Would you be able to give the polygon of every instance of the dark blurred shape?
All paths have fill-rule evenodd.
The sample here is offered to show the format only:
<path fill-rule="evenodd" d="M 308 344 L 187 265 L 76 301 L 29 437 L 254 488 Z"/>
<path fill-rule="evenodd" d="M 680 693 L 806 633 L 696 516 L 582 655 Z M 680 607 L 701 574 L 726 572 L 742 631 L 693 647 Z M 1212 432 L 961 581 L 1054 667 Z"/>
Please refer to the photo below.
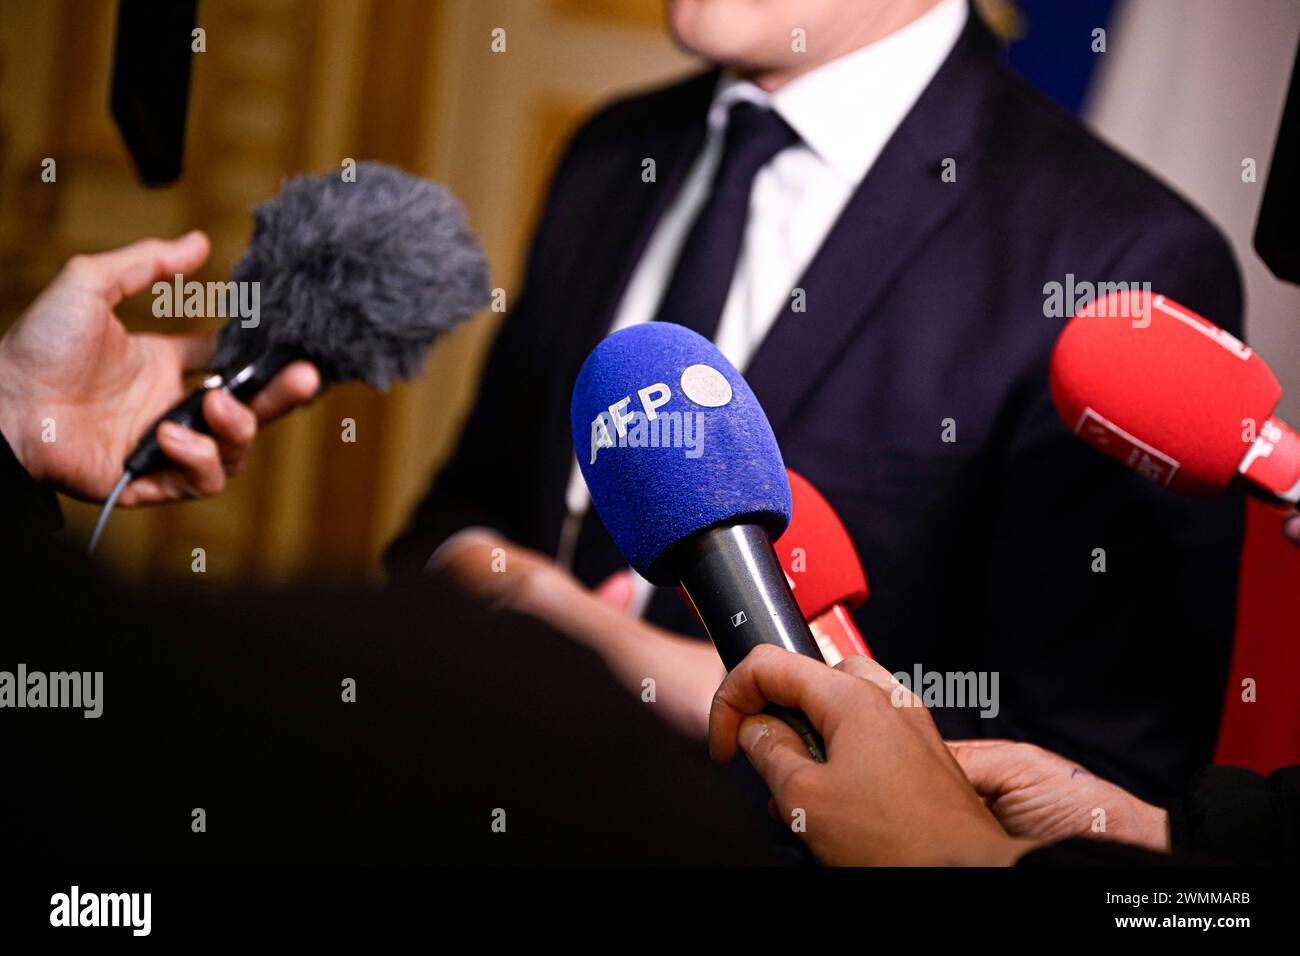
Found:
<path fill-rule="evenodd" d="M 110 103 L 110 108 L 142 181 L 148 185 L 168 185 L 181 175 L 192 61 L 192 34 L 197 22 L 197 0 L 170 0 L 162 4 L 152 0 L 120 0 Z"/>
<path fill-rule="evenodd" d="M 1282 280 L 1300 284 L 1300 244 L 1297 240 L 1297 215 L 1300 211 L 1300 198 L 1295 173 L 1300 156 L 1300 46 L 1292 74 L 1254 239 L 1256 251 L 1274 274 Z"/>

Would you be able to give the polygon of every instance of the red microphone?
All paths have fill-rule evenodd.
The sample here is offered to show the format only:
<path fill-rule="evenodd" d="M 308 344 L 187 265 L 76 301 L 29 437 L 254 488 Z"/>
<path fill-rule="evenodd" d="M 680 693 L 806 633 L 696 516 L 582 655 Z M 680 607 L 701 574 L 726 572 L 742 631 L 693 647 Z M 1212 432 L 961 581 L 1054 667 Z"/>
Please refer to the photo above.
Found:
<path fill-rule="evenodd" d="M 806 479 L 787 467 L 792 496 L 792 516 L 787 531 L 775 542 L 774 547 L 800 609 L 808 623 L 826 662 L 833 666 L 846 657 L 857 655 L 872 656 L 849 612 L 862 604 L 868 597 L 868 584 L 859 556 L 845 527 L 829 503 Z"/>
<path fill-rule="evenodd" d="M 1252 349 L 1206 319 L 1161 295 L 1137 291 L 1117 293 L 1092 302 L 1068 321 L 1055 346 L 1050 369 L 1051 392 L 1059 414 L 1078 437 L 1147 478 L 1179 492 L 1202 495 L 1218 494 L 1234 483 L 1269 504 L 1296 506 L 1300 499 L 1300 435 L 1272 414 L 1283 392 L 1266 363 Z"/>

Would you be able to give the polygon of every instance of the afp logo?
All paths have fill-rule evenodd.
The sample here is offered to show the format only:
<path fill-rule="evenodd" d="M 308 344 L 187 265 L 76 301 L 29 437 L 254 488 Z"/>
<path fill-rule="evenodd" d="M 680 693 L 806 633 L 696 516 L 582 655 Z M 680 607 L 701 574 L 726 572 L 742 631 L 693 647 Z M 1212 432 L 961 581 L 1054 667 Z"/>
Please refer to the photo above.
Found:
<path fill-rule="evenodd" d="M 657 382 L 636 390 L 641 410 L 629 410 L 634 396 L 625 396 L 597 414 L 591 423 L 590 465 L 596 463 L 600 449 L 619 447 L 702 447 L 700 424 L 691 422 L 680 411 L 660 412 L 673 398 L 673 391 L 667 383 Z M 678 383 L 682 394 L 695 405 L 706 408 L 720 408 L 730 403 L 733 395 L 732 385 L 720 371 L 706 364 L 694 364 L 683 370 Z M 696 440 L 690 441 L 693 426 Z"/>

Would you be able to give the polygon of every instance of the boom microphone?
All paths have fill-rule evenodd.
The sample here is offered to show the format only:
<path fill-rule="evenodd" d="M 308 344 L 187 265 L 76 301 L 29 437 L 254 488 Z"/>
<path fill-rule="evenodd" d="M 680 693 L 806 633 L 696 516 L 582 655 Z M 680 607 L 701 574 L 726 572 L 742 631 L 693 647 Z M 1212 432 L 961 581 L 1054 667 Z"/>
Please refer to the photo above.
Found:
<path fill-rule="evenodd" d="M 1249 347 L 1203 317 L 1161 295 L 1135 291 L 1117 293 L 1090 303 L 1066 324 L 1055 346 L 1050 369 L 1051 392 L 1059 414 L 1080 438 L 1149 479 L 1182 493 L 1209 495 L 1220 493 L 1232 483 L 1270 504 L 1295 506 L 1300 500 L 1300 436 L 1272 414 L 1283 392 L 1267 364 Z"/>
<path fill-rule="evenodd" d="M 775 552 L 792 587 L 792 592 L 826 662 L 832 666 L 852 655 L 872 656 L 849 612 L 864 604 L 869 592 L 867 578 L 857 551 L 847 530 L 833 508 L 813 485 L 792 469 L 787 469 L 792 497 L 792 515 L 787 531 L 776 541 Z"/>
<path fill-rule="evenodd" d="M 109 109 L 142 181 L 149 186 L 166 186 L 181 175 L 192 70 L 194 32 L 197 25 L 197 0 L 170 0 L 162 5 L 151 0 L 119 0 Z"/>
<path fill-rule="evenodd" d="M 156 440 L 157 425 L 168 420 L 207 434 L 211 432 L 201 410 L 206 392 L 220 387 L 246 403 L 292 360 L 307 359 L 318 367 L 323 386 L 358 379 L 385 391 L 395 378 L 417 374 L 434 339 L 481 309 L 488 301 L 488 266 L 458 201 L 442 186 L 380 163 L 362 162 L 352 183 L 335 174 L 302 177 L 286 182 L 277 198 L 254 209 L 255 231 L 250 245 L 231 273 L 237 283 L 259 283 L 260 314 L 254 324 L 234 317 L 221 329 L 213 367 L 219 370 L 154 423 L 126 461 L 124 474 L 105 506 L 91 549 L 119 493 L 132 480 L 171 464 Z"/>
<path fill-rule="evenodd" d="M 1260 257 L 1279 279 L 1300 285 L 1300 245 L 1296 232 L 1296 214 L 1300 209 L 1300 189 L 1295 182 L 1294 171 L 1300 160 L 1300 47 L 1298 47 L 1264 193 L 1260 205 L 1253 245 Z"/>
<path fill-rule="evenodd" d="M 747 383 L 712 343 L 692 330 L 662 321 L 625 328 L 605 338 L 586 359 L 575 382 L 571 407 L 571 427 L 579 462 L 596 510 L 624 557 L 645 579 L 662 586 L 680 585 L 687 593 L 726 667 L 731 670 L 758 644 L 774 644 L 818 661 L 822 659 L 771 545 L 790 523 L 791 489 L 772 429 Z M 824 760 L 824 743 L 803 713 L 774 706 L 768 709 L 797 731 L 815 759 Z"/>

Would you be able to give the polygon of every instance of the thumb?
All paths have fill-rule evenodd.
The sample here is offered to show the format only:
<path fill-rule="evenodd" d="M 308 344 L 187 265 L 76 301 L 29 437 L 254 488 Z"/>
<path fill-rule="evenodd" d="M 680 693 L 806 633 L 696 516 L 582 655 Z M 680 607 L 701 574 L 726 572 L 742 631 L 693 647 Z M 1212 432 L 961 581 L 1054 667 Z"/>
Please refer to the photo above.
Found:
<path fill-rule="evenodd" d="M 627 570 L 622 570 L 612 574 L 607 578 L 595 589 L 594 593 L 597 599 L 623 613 L 627 613 L 631 607 L 635 596 L 635 589 L 631 572 Z"/>
<path fill-rule="evenodd" d="M 999 797 L 1006 789 L 1006 782 L 1022 761 L 1016 756 L 1017 744 L 1010 740 L 983 740 L 944 741 L 950 752 L 974 788 L 983 797 Z"/>
<path fill-rule="evenodd" d="M 144 239 L 120 248 L 85 257 L 92 265 L 95 291 L 105 295 L 110 306 L 142 290 L 158 279 L 167 278 L 196 269 L 208 258 L 211 246 L 207 237 L 202 231 L 194 230 L 174 240 Z"/>
<path fill-rule="evenodd" d="M 777 718 L 766 715 L 748 716 L 738 727 L 737 742 L 754 768 L 766 782 L 775 796 L 783 792 L 791 776 L 799 769 L 814 765 L 806 746 L 796 732 Z"/>

